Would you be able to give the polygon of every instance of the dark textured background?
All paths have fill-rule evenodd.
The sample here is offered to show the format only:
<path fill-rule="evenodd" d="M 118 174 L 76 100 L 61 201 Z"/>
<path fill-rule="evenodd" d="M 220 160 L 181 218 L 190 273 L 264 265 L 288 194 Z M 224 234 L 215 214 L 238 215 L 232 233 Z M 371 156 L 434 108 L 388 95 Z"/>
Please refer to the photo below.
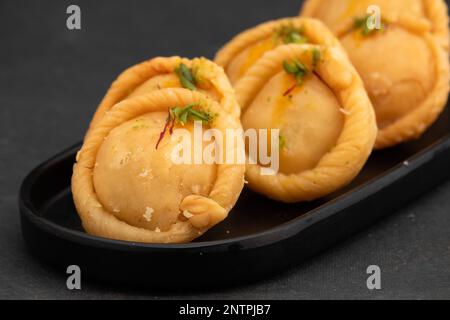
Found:
<path fill-rule="evenodd" d="M 24 176 L 40 162 L 81 139 L 94 109 L 112 80 L 124 68 L 155 55 L 213 56 L 215 51 L 232 36 L 243 29 L 272 18 L 296 15 L 301 1 L 287 0 L 229 0 L 225 1 L 207 0 L 97 1 L 34 1 L 0 0 L 0 298 L 182 298 L 294 299 L 313 298 L 410 298 L 415 299 L 450 298 L 450 182 L 431 191 L 396 214 L 346 242 L 286 273 L 251 285 L 207 292 L 177 292 L 165 293 L 112 287 L 84 282 L 82 292 L 71 292 L 66 289 L 64 274 L 58 274 L 31 258 L 21 237 L 17 201 L 17 191 Z M 382 268 L 382 291 L 370 292 L 366 287 L 366 267 L 374 263 Z M 66 9 L 69 4 L 79 4 L 82 10 L 82 31 L 68 31 L 66 27 Z"/>

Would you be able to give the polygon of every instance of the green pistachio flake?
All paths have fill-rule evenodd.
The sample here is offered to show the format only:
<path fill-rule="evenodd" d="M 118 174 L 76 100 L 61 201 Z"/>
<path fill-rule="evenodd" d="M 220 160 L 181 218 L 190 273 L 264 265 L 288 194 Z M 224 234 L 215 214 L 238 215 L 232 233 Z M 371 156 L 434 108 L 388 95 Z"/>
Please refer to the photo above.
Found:
<path fill-rule="evenodd" d="M 320 62 L 321 56 L 321 51 L 316 48 L 315 47 L 312 51 L 312 61 L 313 69 L 316 69 L 319 62 Z"/>
<path fill-rule="evenodd" d="M 279 149 L 281 150 L 285 148 L 286 146 L 286 138 L 284 136 L 280 135 L 279 136 Z"/>
<path fill-rule="evenodd" d="M 199 110 L 195 110 L 194 107 L 199 105 L 201 103 L 194 103 L 188 105 L 184 107 L 176 107 L 169 109 L 169 114 L 164 127 L 160 134 L 159 138 L 156 145 L 157 150 L 159 146 L 166 134 L 168 130 L 171 136 L 172 135 L 175 123 L 175 122 L 179 123 L 184 126 L 190 121 L 200 121 L 204 124 L 209 124 L 214 118 L 214 116 L 207 112 Z"/>
<path fill-rule="evenodd" d="M 354 20 L 353 29 L 356 30 L 360 30 L 362 35 L 364 36 L 368 36 L 372 34 L 377 31 L 382 31 L 386 28 L 384 23 L 381 24 L 381 29 L 375 29 L 377 28 L 372 29 L 368 27 L 370 19 L 376 18 L 372 15 L 367 15 L 363 17 L 355 17 Z"/>
<path fill-rule="evenodd" d="M 183 87 L 193 91 L 196 90 L 195 80 L 193 76 L 191 71 L 185 64 L 181 63 L 175 70 L 175 72 L 177 75 Z"/>
<path fill-rule="evenodd" d="M 296 28 L 295 26 L 291 25 L 285 25 L 281 27 L 276 31 L 276 38 L 281 40 L 284 44 L 303 44 L 308 42 L 308 38 L 304 35 L 304 30 L 301 28 Z"/>
<path fill-rule="evenodd" d="M 185 125 L 190 121 L 200 121 L 205 124 L 209 123 L 213 120 L 213 116 L 209 113 L 203 111 L 192 109 L 199 104 L 195 103 L 195 104 L 191 104 L 182 108 L 178 107 L 172 108 L 170 111 L 171 117 L 180 124 Z"/>
<path fill-rule="evenodd" d="M 286 73 L 290 74 L 294 76 L 296 80 L 298 85 L 302 84 L 303 77 L 307 75 L 309 72 L 308 68 L 301 62 L 299 60 L 295 59 L 290 61 L 286 60 L 283 63 L 283 67 L 286 72 Z"/>

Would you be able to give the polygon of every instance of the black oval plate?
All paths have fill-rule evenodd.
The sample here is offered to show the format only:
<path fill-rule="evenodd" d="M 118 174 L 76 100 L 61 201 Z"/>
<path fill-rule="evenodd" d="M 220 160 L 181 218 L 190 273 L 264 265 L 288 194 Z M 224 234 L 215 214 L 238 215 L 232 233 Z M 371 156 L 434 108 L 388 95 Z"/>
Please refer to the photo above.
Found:
<path fill-rule="evenodd" d="M 428 189 L 450 177 L 450 113 L 448 107 L 440 120 L 419 140 L 392 149 L 374 153 L 357 179 L 348 187 L 326 198 L 313 202 L 288 205 L 269 200 L 246 189 L 228 219 L 191 244 L 178 245 L 157 245 L 115 241 L 88 235 L 83 230 L 73 204 L 70 188 L 70 182 L 75 155 L 81 144 L 75 145 L 36 168 L 26 177 L 21 188 L 19 201 L 23 235 L 32 253 L 57 267 L 66 269 L 70 265 L 79 265 L 84 276 L 99 280 L 127 284 L 171 288 L 229 285 L 253 280 L 288 268 L 363 229 L 382 217 L 392 212 Z"/>

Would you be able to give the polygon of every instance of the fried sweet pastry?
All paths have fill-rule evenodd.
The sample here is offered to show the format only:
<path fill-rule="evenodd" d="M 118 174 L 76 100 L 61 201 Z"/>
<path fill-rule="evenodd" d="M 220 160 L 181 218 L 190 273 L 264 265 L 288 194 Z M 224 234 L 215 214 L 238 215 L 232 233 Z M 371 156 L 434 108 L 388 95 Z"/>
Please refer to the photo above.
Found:
<path fill-rule="evenodd" d="M 168 88 L 178 88 L 182 87 L 192 90 L 201 92 L 218 101 L 224 110 L 238 117 L 240 116 L 240 108 L 236 103 L 233 90 L 226 76 L 220 67 L 205 58 L 196 58 L 191 60 L 174 56 L 176 57 L 158 57 L 141 63 L 131 67 L 123 72 L 113 83 L 97 109 L 91 122 L 90 128 L 96 125 L 103 116 L 116 104 L 125 99 L 134 97 L 157 90 Z"/>
<path fill-rule="evenodd" d="M 243 109 L 242 121 L 244 129 L 280 129 L 279 150 L 280 171 L 274 175 L 262 175 L 260 163 L 247 165 L 246 175 L 250 188 L 273 199 L 288 202 L 309 201 L 329 194 L 348 184 L 360 171 L 367 160 L 373 147 L 377 132 L 376 122 L 374 112 L 360 77 L 349 61 L 344 51 L 337 47 L 292 44 L 281 46 L 267 53 L 253 65 L 235 87 L 238 101 Z"/>
<path fill-rule="evenodd" d="M 339 37 L 352 62 L 360 74 L 376 111 L 379 133 L 376 143 L 376 148 L 385 148 L 418 138 L 433 124 L 445 107 L 449 89 L 449 68 L 448 57 L 449 39 L 447 10 L 445 2 L 441 0 L 398 0 L 394 1 L 382 0 L 308 0 L 302 10 L 302 16 L 320 18 Z M 381 10 L 381 29 L 368 29 L 367 24 L 367 8 L 372 5 L 377 5 Z"/>
<path fill-rule="evenodd" d="M 303 18 L 285 18 L 279 20 L 267 22 L 246 31 L 238 35 L 222 48 L 217 54 L 214 61 L 225 69 L 227 75 L 233 85 L 244 76 L 251 66 L 255 64 L 264 54 L 280 45 L 289 44 L 300 44 L 304 43 L 319 44 L 329 46 L 340 46 L 339 42 L 323 23 L 315 19 Z"/>
<path fill-rule="evenodd" d="M 112 239 L 149 243 L 183 243 L 191 241 L 203 234 L 210 228 L 225 219 L 236 202 L 243 187 L 245 166 L 236 164 L 209 164 L 201 162 L 197 164 L 174 163 L 171 157 L 179 140 L 168 136 L 178 129 L 184 129 L 190 134 L 193 130 L 192 120 L 202 120 L 203 126 L 216 129 L 223 133 L 227 129 L 242 129 L 239 120 L 224 110 L 220 103 L 202 93 L 183 88 L 169 88 L 151 91 L 119 102 L 100 118 L 87 134 L 82 148 L 78 154 L 72 178 L 72 190 L 75 204 L 85 230 L 90 234 Z M 238 152 L 235 144 L 233 151 Z M 193 135 L 189 134 L 190 139 L 194 139 Z"/>

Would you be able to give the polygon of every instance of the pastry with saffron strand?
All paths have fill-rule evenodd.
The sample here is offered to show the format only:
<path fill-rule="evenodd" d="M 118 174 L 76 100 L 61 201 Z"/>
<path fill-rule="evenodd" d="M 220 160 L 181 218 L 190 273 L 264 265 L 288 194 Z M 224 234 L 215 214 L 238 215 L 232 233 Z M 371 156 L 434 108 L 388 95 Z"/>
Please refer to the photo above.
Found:
<path fill-rule="evenodd" d="M 433 124 L 445 107 L 449 89 L 449 64 L 448 60 L 449 38 L 447 7 L 443 0 L 326 0 L 308 0 L 302 10 L 302 16 L 321 19 L 337 35 L 363 80 L 376 112 L 379 132 L 375 148 L 385 148 L 418 138 Z"/>
<path fill-rule="evenodd" d="M 236 104 L 233 90 L 226 76 L 221 68 L 212 62 L 205 58 L 196 58 L 191 60 L 175 56 L 176 57 L 158 57 L 141 63 L 131 67 L 123 72 L 113 83 L 98 107 L 91 122 L 90 127 L 95 126 L 104 115 L 116 104 L 125 99 L 134 97 L 157 90 L 168 88 L 185 88 L 189 90 L 201 92 L 218 101 L 223 109 L 239 118 L 240 107 Z"/>
<path fill-rule="evenodd" d="M 72 190 L 75 204 L 85 230 L 90 234 L 112 239 L 148 243 L 187 243 L 204 234 L 207 230 L 224 220 L 236 202 L 244 185 L 245 165 L 225 162 L 207 162 L 202 157 L 208 145 L 202 138 L 199 143 L 194 132 L 196 126 L 206 129 L 214 129 L 225 136 L 226 130 L 242 130 L 239 119 L 229 111 L 237 106 L 234 93 L 222 98 L 190 88 L 152 88 L 144 93 L 126 97 L 105 111 L 88 132 L 75 164 L 72 180 Z M 239 153 L 239 144 L 231 144 L 232 148 L 223 149 L 223 158 L 227 157 L 227 152 Z M 116 84 L 112 97 L 122 91 Z M 171 61 L 174 68 L 181 63 L 179 59 Z M 221 81 L 227 81 L 222 70 Z M 201 81 L 211 81 L 207 75 Z M 230 84 L 223 83 L 224 87 L 231 88 Z M 191 65 L 188 61 L 184 61 L 187 68 Z M 215 66 L 220 74 L 221 68 Z M 123 79 L 125 85 L 131 84 Z M 152 61 L 165 61 L 161 59 Z"/>
<path fill-rule="evenodd" d="M 276 174 L 268 175 L 261 174 L 264 164 L 260 160 L 247 164 L 246 177 L 251 188 L 273 199 L 288 202 L 308 201 L 325 196 L 345 186 L 358 174 L 370 155 L 375 141 L 377 130 L 374 112 L 360 77 L 349 61 L 344 51 L 338 47 L 290 44 L 280 46 L 268 52 L 251 67 L 235 86 L 237 98 L 242 108 L 242 122 L 244 129 L 279 129 L 279 145 L 279 170 Z M 269 145 L 268 150 L 274 150 Z M 269 139 L 270 144 L 275 143 Z"/>
<path fill-rule="evenodd" d="M 243 77 L 248 70 L 267 52 L 275 48 L 280 45 L 289 44 L 301 44 L 305 43 L 318 44 L 329 46 L 340 46 L 339 42 L 336 38 L 321 21 L 307 18 L 284 18 L 279 20 L 267 22 L 245 31 L 235 37 L 220 50 L 217 54 L 214 61 L 224 68 L 232 84 L 235 85 L 238 80 Z"/>

